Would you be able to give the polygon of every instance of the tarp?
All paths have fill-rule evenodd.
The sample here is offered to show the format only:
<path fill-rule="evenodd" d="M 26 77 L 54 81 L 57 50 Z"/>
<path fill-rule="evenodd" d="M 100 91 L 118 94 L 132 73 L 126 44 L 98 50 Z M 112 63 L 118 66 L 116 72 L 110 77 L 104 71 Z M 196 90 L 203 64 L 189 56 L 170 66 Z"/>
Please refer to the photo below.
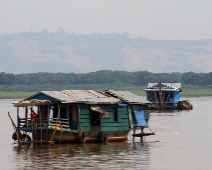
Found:
<path fill-rule="evenodd" d="M 123 107 L 127 107 L 129 105 L 125 103 L 118 103 L 118 106 Z"/>
<path fill-rule="evenodd" d="M 143 127 L 147 126 L 147 125 L 144 114 L 144 110 L 142 106 L 138 105 L 134 105 L 132 106 L 133 110 L 137 123 L 138 126 L 143 126 Z"/>

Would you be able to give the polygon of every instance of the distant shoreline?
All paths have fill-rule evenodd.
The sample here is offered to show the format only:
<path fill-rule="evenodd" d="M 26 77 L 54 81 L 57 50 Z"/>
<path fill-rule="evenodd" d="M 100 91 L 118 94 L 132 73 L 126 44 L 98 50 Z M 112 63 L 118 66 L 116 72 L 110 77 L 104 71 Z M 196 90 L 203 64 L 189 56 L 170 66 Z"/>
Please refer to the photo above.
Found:
<path fill-rule="evenodd" d="M 184 89 L 181 93 L 181 97 L 199 97 L 208 96 L 212 96 L 212 89 L 202 89 L 196 88 L 198 89 Z M 1 92 L 0 90 L 0 99 L 23 99 L 27 97 L 31 96 L 37 93 L 38 92 L 5 92 L 7 91 Z M 146 96 L 145 92 L 142 90 L 132 90 L 130 89 L 125 91 L 129 91 L 137 95 L 142 96 Z"/>

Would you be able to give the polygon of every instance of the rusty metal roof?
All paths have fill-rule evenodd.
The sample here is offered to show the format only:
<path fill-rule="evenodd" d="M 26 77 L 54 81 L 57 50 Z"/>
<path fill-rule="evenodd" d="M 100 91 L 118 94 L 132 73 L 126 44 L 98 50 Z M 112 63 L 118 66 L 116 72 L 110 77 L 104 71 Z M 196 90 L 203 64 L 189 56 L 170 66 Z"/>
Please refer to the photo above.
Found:
<path fill-rule="evenodd" d="M 105 91 L 106 93 L 111 95 L 125 102 L 132 104 L 145 104 L 149 103 L 145 98 L 140 96 L 136 95 L 135 94 L 128 91 L 120 91 L 109 90 Z"/>
<path fill-rule="evenodd" d="M 28 100 L 32 98 L 36 98 L 36 96 L 42 94 L 51 98 L 55 100 L 55 101 L 59 101 L 62 103 L 86 103 L 90 104 L 101 103 L 112 104 L 120 102 L 120 100 L 113 97 L 101 91 L 97 90 L 63 90 L 59 91 L 42 91 L 32 96 L 25 99 L 23 100 Z"/>

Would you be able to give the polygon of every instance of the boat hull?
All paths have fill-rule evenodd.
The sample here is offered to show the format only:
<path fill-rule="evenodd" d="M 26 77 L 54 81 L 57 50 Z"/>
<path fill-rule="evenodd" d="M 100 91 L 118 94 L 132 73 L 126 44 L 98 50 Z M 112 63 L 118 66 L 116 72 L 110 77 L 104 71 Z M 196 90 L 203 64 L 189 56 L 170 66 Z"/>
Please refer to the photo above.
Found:
<path fill-rule="evenodd" d="M 69 132 L 49 130 L 43 130 L 41 131 L 37 131 L 35 132 L 33 140 L 38 141 L 50 141 L 56 143 L 84 143 L 91 142 L 95 143 L 100 142 L 109 142 L 113 141 L 116 142 L 126 141 L 128 134 L 129 131 L 125 130 L 117 131 L 107 131 L 103 132 L 95 131 L 87 131 L 73 132 Z"/>

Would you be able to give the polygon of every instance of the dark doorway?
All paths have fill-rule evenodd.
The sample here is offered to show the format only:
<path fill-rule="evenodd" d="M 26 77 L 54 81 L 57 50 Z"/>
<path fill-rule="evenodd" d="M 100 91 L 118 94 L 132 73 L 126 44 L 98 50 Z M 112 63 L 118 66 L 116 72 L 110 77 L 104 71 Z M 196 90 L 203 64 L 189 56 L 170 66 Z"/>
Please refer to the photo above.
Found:
<path fill-rule="evenodd" d="M 61 107 L 60 110 L 60 115 L 61 119 L 67 119 L 67 111 L 66 107 Z"/>
<path fill-rule="evenodd" d="M 57 105 L 53 105 L 53 107 L 51 107 L 53 111 L 53 118 L 57 118 L 58 116 L 58 106 Z"/>
<path fill-rule="evenodd" d="M 114 121 L 117 122 L 118 122 L 118 108 L 116 106 L 114 109 Z"/>
<path fill-rule="evenodd" d="M 91 126 L 100 126 L 100 120 L 101 116 L 100 118 L 100 113 L 92 110 L 91 113 Z"/>

